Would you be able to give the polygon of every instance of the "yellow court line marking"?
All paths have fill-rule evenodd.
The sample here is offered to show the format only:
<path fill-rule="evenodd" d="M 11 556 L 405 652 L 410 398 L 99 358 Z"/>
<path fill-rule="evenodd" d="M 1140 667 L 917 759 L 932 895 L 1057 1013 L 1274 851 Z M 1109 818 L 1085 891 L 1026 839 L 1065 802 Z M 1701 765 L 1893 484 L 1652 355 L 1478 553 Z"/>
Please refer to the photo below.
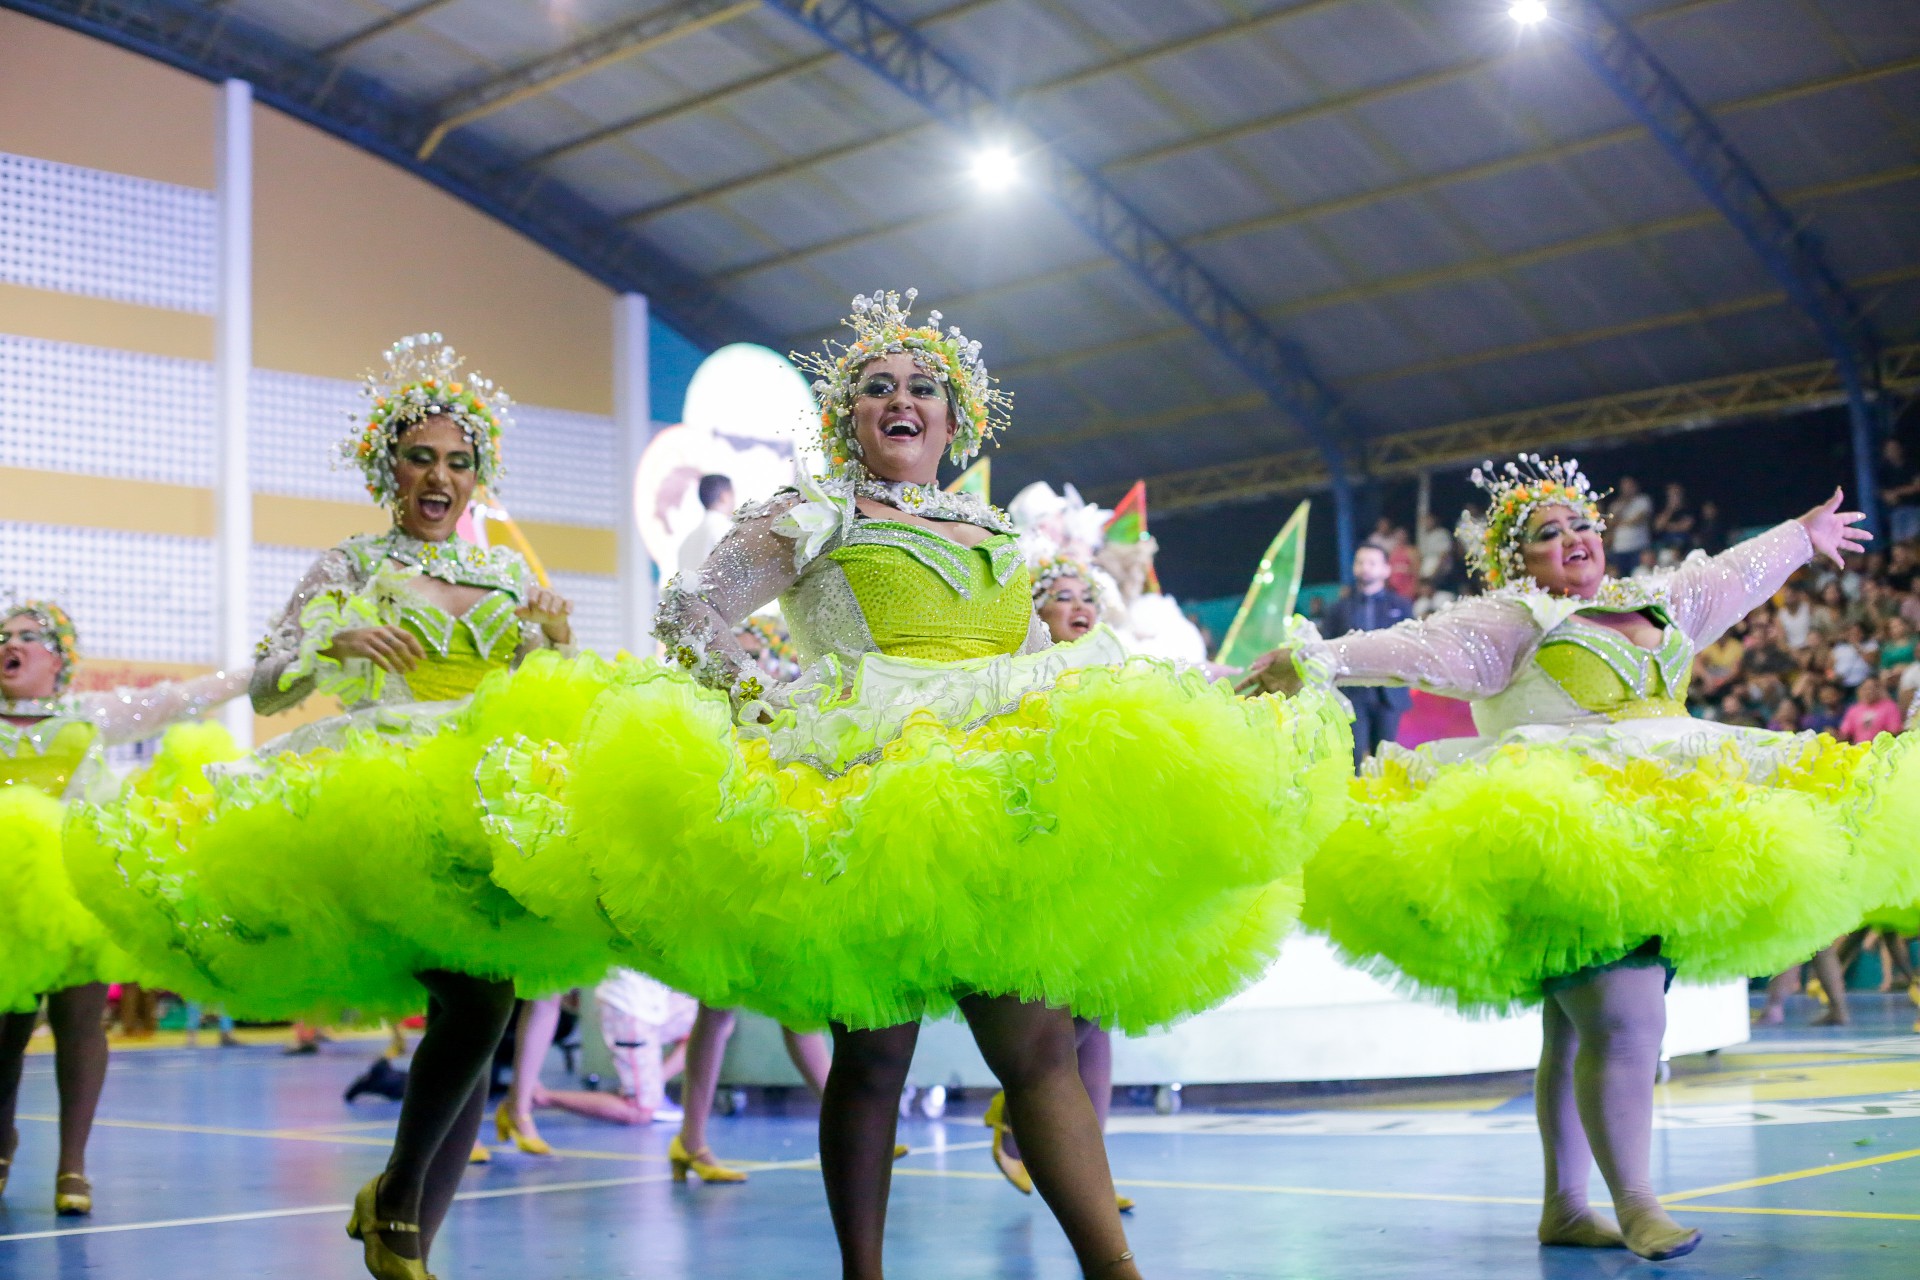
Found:
<path fill-rule="evenodd" d="M 1310 1197 L 1538 1207 L 1539 1199 L 1531 1197 L 1495 1197 L 1442 1193 L 1370 1191 L 1255 1184 L 1206 1183 L 1148 1179 L 1116 1178 L 1115 1187 L 1181 1190 L 1196 1190 L 1293 1195 Z M 1688 1205 L 1684 1207 L 1688 1213 L 1905 1221 L 1920 1221 L 1920 1213 L 1909 1213 L 1730 1206 Z M 896 1176 L 998 1180 L 998 1173 L 952 1170 L 897 1168 Z"/>
<path fill-rule="evenodd" d="M 1902 1221 L 1920 1221 L 1920 1214 L 1870 1211 L 1824 1210 L 1765 1207 L 1710 1206 L 1689 1204 L 1685 1206 L 1686 1213 L 1712 1213 L 1742 1215 L 1806 1217 Z"/>
<path fill-rule="evenodd" d="M 1711 1195 L 1751 1189 L 1900 1161 L 1920 1156 L 1919 1148 L 1861 1159 L 1673 1193 L 1659 1197 L 1663 1203 L 1675 1203 Z"/>
<path fill-rule="evenodd" d="M 145 1222 L 87 1226 L 0 1235 L 0 1242 L 26 1241 L 71 1236 L 115 1233 L 243 1222 L 350 1212 L 351 1204 L 339 1203 Z M 485 1200 L 621 1187 L 662 1182 L 664 1174 L 577 1181 L 459 1193 L 456 1201 Z"/>

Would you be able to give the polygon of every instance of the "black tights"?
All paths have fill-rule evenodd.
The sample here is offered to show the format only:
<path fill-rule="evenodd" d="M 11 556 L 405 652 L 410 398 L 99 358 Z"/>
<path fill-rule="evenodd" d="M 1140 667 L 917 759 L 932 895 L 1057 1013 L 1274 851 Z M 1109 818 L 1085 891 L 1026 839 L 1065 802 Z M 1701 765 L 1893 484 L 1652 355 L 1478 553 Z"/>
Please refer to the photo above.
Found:
<path fill-rule="evenodd" d="M 1004 997 L 964 997 L 959 1004 L 986 1062 L 1003 1085 L 1011 1125 L 1024 1137 L 1025 1160 L 1037 1189 L 1060 1223 L 1086 1275 L 1104 1280 L 1133 1280 L 1139 1273 L 1125 1256 L 1127 1247 L 1097 1117 L 1077 1069 L 1074 1026 L 1068 1011 Z M 841 1250 L 844 1280 L 881 1280 L 882 1248 L 900 1097 L 918 1037 L 918 1023 L 875 1030 L 856 1031 L 834 1026 L 835 1052 L 822 1103 L 820 1145 L 827 1196 Z"/>
<path fill-rule="evenodd" d="M 399 1256 L 425 1258 L 449 1210 L 471 1154 L 485 1109 L 489 1067 L 515 1006 L 512 984 L 438 970 L 416 975 L 430 993 L 426 1028 L 413 1056 L 391 1156 L 380 1182 L 375 1206 L 381 1219 L 418 1223 L 421 1233 L 382 1233 L 383 1242 Z"/>
<path fill-rule="evenodd" d="M 109 1054 L 104 1023 L 108 989 L 105 983 L 90 983 L 47 994 L 47 1016 L 55 1041 L 55 1070 L 60 1102 L 60 1174 L 85 1174 L 85 1149 L 104 1084 Z M 15 1117 L 25 1053 L 37 1020 L 37 1011 L 0 1015 L 0 1140 L 5 1142 L 5 1156 L 10 1160 L 17 1142 Z"/>

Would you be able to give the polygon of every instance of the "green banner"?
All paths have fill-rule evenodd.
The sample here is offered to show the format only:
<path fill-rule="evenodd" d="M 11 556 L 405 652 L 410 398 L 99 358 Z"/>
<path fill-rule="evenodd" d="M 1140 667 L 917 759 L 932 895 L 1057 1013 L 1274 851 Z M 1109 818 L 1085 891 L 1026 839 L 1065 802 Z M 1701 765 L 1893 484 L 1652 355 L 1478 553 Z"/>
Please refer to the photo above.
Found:
<path fill-rule="evenodd" d="M 1242 667 L 1285 642 L 1301 587 L 1310 501 L 1302 501 L 1270 544 L 1220 648 L 1215 662 L 1225 666 Z"/>

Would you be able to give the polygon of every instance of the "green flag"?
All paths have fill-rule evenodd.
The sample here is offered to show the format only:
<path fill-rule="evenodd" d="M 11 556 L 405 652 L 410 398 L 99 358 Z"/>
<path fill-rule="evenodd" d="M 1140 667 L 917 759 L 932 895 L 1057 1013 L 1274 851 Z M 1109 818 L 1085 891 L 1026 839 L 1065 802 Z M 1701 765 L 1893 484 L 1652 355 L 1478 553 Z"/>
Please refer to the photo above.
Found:
<path fill-rule="evenodd" d="M 946 487 L 948 492 L 972 494 L 985 502 L 991 502 L 990 492 L 991 484 L 991 458 L 982 458 L 965 471 Z"/>
<path fill-rule="evenodd" d="M 1215 660 L 1225 666 L 1242 667 L 1285 642 L 1301 584 L 1310 501 L 1301 501 L 1268 548 Z"/>

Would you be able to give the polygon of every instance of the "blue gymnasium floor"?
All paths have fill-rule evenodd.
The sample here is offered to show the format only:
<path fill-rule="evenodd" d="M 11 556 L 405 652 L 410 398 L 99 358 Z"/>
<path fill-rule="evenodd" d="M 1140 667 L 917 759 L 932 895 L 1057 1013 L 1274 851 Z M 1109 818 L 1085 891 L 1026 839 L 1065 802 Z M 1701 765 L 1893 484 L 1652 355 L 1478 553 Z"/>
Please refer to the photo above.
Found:
<path fill-rule="evenodd" d="M 1164 1118 L 1145 1110 L 1117 1112 L 1110 1148 L 1121 1187 L 1141 1202 L 1128 1230 L 1150 1278 L 1582 1280 L 1668 1276 L 1739 1280 L 1909 1280 L 1920 1272 L 1920 1044 L 1905 999 L 1862 997 L 1855 1026 L 1842 1032 L 1808 1029 L 1809 1005 L 1797 999 L 1786 1025 L 1733 1052 L 1676 1062 L 1655 1147 L 1655 1178 L 1680 1215 L 1707 1233 L 1699 1253 L 1671 1264 L 1641 1263 L 1626 1253 L 1539 1249 L 1532 1240 L 1539 1164 L 1525 1083 L 1515 1076 L 1197 1108 Z M 50 1207 L 55 1101 L 50 1057 L 28 1059 L 14 1177 L 0 1210 L 0 1276 L 8 1280 L 198 1280 L 261 1276 L 348 1280 L 365 1275 L 342 1229 L 352 1191 L 380 1166 L 396 1105 L 375 1099 L 344 1107 L 339 1091 L 379 1046 L 360 1042 L 331 1045 L 320 1057 L 283 1058 L 277 1045 L 117 1052 L 90 1158 L 99 1208 L 90 1220 L 56 1220 Z M 755 1163 L 747 1186 L 672 1186 L 664 1156 L 671 1129 L 625 1130 L 546 1112 L 541 1125 L 562 1156 L 540 1160 L 505 1151 L 472 1172 L 433 1261 L 440 1278 L 782 1280 L 838 1275 L 817 1173 L 812 1115 L 757 1114 L 715 1121 L 711 1136 L 724 1155 Z M 899 1165 L 889 1243 L 889 1273 L 900 1280 L 1067 1280 L 1078 1273 L 1044 1205 L 1016 1196 L 990 1168 L 973 1098 L 968 1115 L 902 1125 L 915 1153 Z"/>

